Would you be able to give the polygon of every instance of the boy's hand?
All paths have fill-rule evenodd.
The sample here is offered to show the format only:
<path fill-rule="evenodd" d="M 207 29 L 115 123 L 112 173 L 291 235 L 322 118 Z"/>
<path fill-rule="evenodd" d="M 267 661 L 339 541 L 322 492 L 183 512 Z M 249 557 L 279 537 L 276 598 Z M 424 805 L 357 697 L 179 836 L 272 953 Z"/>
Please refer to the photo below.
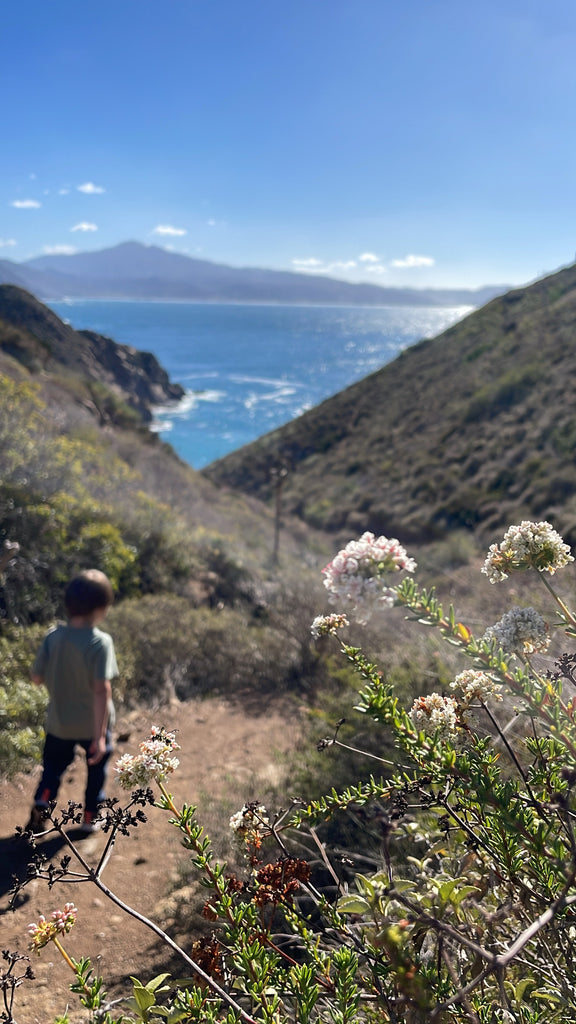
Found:
<path fill-rule="evenodd" d="M 105 737 L 100 737 L 97 739 L 92 740 L 89 750 L 89 754 L 87 761 L 88 765 L 94 765 L 100 762 L 106 753 L 106 742 Z"/>

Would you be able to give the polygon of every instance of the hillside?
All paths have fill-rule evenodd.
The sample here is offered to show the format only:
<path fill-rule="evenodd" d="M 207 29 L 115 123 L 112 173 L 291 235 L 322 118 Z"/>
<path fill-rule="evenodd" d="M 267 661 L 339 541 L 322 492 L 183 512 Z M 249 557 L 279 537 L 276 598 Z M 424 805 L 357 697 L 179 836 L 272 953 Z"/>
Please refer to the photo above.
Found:
<path fill-rule="evenodd" d="M 146 425 L 150 398 L 172 386 L 154 359 L 151 368 L 146 355 L 85 332 L 74 332 L 30 295 L 12 287 L 0 291 L 0 552 L 6 540 L 19 547 L 0 573 L 0 705 L 11 709 L 9 715 L 0 716 L 0 776 L 33 763 L 38 756 L 43 716 L 43 695 L 27 681 L 31 659 L 45 628 L 63 614 L 63 591 L 68 580 L 83 567 L 98 566 L 110 577 L 117 599 L 109 618 L 123 672 L 115 694 L 120 706 L 157 706 L 171 699 L 217 693 L 259 702 L 263 692 L 285 693 L 310 687 L 324 670 L 310 652 L 310 623 L 323 599 L 317 564 L 327 558 L 328 545 L 297 521 L 283 524 L 279 559 L 274 556 L 274 512 L 254 500 L 224 491 L 183 463 Z"/>
<path fill-rule="evenodd" d="M 574 401 L 576 382 L 576 267 L 572 266 L 533 284 L 495 299 L 433 340 L 426 340 L 402 353 L 394 362 L 254 443 L 215 462 L 203 471 L 210 480 L 267 500 L 274 491 L 274 470 L 281 466 L 287 471 L 283 486 L 283 508 L 319 528 L 356 533 L 367 528 L 409 541 L 439 538 L 458 527 L 493 534 L 501 525 L 526 517 L 550 518 L 573 544 L 576 540 L 576 407 Z"/>
<path fill-rule="evenodd" d="M 13 357 L 33 373 L 66 373 L 76 376 L 79 384 L 84 383 L 85 402 L 97 407 L 103 421 L 111 417 L 110 402 L 103 402 L 105 388 L 120 401 L 135 410 L 148 423 L 152 418 L 151 406 L 169 401 L 176 401 L 184 396 L 184 388 L 171 382 L 153 354 L 141 352 L 90 331 L 75 331 L 32 295 L 20 288 L 10 285 L 0 285 L 0 351 Z"/>
<path fill-rule="evenodd" d="M 434 306 L 451 305 L 479 305 L 504 290 L 504 286 L 488 286 L 478 289 L 421 289 L 390 287 L 361 283 L 352 283 L 324 276 L 247 267 L 235 267 L 202 260 L 155 246 L 126 242 L 110 248 L 93 252 L 45 255 L 20 263 L 0 259 L 0 282 L 15 284 L 27 288 L 42 298 L 52 299 L 68 297 L 211 302 Z"/>

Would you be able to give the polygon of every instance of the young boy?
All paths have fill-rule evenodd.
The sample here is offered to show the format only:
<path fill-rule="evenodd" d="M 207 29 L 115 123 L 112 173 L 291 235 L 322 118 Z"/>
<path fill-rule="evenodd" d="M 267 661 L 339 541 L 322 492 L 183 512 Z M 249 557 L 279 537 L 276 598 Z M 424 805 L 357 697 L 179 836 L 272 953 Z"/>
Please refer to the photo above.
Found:
<path fill-rule="evenodd" d="M 56 798 L 62 775 L 73 759 L 76 745 L 80 745 L 86 753 L 88 770 L 82 831 L 87 834 L 94 831 L 98 806 L 105 798 L 104 790 L 107 764 L 112 748 L 110 730 L 113 724 L 114 712 L 111 695 L 111 681 L 118 673 L 112 638 L 97 627 L 105 616 L 114 599 L 112 587 L 104 573 L 93 569 L 81 573 L 72 579 L 65 592 L 65 602 L 69 624 L 58 626 L 47 633 L 34 661 L 31 677 L 35 684 L 45 684 L 50 695 L 46 718 L 46 735 L 43 756 L 43 773 L 35 795 L 35 801 L 27 827 L 33 832 L 43 831 L 44 812 L 50 801 Z"/>

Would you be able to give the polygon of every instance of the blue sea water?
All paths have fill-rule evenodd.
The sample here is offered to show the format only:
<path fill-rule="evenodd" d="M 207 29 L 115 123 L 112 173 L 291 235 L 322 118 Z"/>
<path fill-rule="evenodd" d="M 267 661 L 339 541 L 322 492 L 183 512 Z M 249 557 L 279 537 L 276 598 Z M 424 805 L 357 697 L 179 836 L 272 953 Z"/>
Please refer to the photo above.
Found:
<path fill-rule="evenodd" d="M 283 424 L 393 359 L 401 350 L 424 337 L 432 337 L 469 312 L 471 307 L 430 308 L 408 307 L 326 307 L 86 300 L 69 300 L 50 303 L 57 314 L 78 329 L 90 329 L 136 348 L 154 353 L 174 381 L 181 383 L 188 393 L 180 405 L 156 410 L 156 428 L 186 461 L 197 469 Z"/>

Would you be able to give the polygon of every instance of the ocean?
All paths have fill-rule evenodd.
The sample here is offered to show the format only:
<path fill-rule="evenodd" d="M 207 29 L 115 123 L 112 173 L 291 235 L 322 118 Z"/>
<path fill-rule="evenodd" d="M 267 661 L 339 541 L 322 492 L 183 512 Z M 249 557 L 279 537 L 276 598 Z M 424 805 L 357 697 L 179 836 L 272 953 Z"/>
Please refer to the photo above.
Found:
<path fill-rule="evenodd" d="M 186 388 L 186 397 L 179 405 L 155 409 L 155 427 L 185 461 L 198 469 L 283 424 L 393 359 L 400 351 L 424 337 L 432 337 L 471 311 L 470 307 L 429 308 L 413 307 L 337 307 L 213 304 L 92 300 L 69 300 L 49 303 L 57 314 L 77 329 L 89 329 L 155 355 L 173 380 Z"/>

